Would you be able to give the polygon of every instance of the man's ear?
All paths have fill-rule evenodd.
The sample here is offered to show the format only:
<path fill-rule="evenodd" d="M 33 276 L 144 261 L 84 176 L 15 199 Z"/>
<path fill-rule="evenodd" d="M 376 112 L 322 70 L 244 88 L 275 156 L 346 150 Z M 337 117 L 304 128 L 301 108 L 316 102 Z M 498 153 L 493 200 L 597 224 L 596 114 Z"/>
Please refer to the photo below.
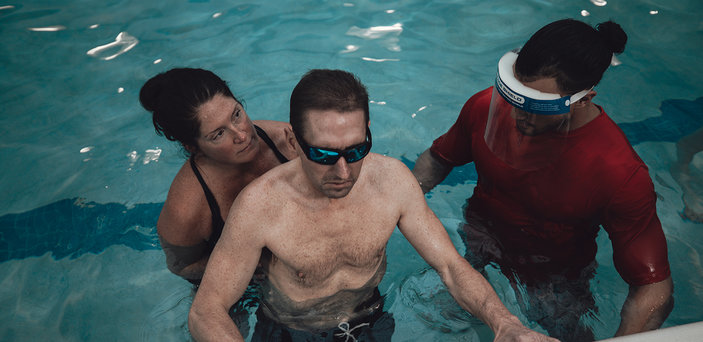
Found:
<path fill-rule="evenodd" d="M 590 104 L 592 100 L 597 94 L 595 91 L 591 90 L 582 98 L 576 102 L 571 105 L 577 108 L 581 108 L 585 107 Z"/>
<path fill-rule="evenodd" d="M 295 152 L 298 145 L 295 135 L 290 127 L 286 127 L 285 132 L 285 138 L 288 143 L 292 148 Z"/>

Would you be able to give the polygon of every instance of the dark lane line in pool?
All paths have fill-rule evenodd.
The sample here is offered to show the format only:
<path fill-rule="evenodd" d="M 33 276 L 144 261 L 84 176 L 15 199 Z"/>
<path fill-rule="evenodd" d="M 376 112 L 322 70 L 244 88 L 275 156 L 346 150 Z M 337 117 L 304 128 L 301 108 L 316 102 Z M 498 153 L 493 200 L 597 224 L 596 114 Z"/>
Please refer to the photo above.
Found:
<path fill-rule="evenodd" d="M 100 253 L 109 246 L 121 244 L 137 250 L 160 249 L 156 228 L 156 223 L 163 203 L 155 203 L 137 204 L 130 208 L 118 203 L 103 204 L 88 202 L 76 198 L 62 200 L 23 213 L 0 216 L 0 262 L 42 255 L 50 251 L 53 258 L 58 260 L 66 257 L 75 258 L 87 253 Z"/>

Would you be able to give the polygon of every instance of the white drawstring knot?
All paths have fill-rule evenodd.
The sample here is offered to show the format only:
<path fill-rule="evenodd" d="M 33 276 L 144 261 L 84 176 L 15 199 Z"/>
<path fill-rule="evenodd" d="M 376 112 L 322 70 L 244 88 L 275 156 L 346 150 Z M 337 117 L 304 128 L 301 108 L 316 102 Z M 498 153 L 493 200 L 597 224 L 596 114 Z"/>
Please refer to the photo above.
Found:
<path fill-rule="evenodd" d="M 368 326 L 371 324 L 367 323 L 362 323 L 358 325 L 351 329 L 349 329 L 349 323 L 347 322 L 342 322 L 338 324 L 338 328 L 343 332 L 335 334 L 336 337 L 346 337 L 344 342 L 348 342 L 350 337 L 352 338 L 352 342 L 357 342 L 356 338 L 350 333 L 360 327 Z"/>

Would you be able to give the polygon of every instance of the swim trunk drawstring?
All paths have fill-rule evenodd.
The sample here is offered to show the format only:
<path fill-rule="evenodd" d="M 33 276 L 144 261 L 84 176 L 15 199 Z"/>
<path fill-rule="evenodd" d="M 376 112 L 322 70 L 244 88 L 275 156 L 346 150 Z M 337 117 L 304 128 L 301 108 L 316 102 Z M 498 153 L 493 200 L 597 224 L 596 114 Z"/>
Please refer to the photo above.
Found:
<path fill-rule="evenodd" d="M 358 325 L 351 329 L 349 329 L 349 323 L 347 322 L 342 322 L 338 324 L 338 328 L 343 332 L 335 334 L 336 337 L 346 337 L 344 342 L 348 342 L 350 337 L 352 338 L 352 342 L 357 342 L 357 339 L 350 333 L 352 332 L 358 328 L 371 325 L 368 323 L 362 323 Z"/>

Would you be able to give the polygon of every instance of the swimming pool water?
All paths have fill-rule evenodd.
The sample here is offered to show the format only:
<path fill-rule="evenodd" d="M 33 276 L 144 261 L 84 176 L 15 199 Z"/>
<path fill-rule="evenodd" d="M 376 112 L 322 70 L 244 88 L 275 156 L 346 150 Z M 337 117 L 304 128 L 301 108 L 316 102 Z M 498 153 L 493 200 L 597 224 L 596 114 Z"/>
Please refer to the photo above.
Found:
<path fill-rule="evenodd" d="M 0 188 L 0 332 L 1 341 L 54 340 L 76 341 L 131 340 L 189 340 L 185 322 L 190 300 L 189 284 L 167 271 L 154 226 L 171 181 L 184 159 L 177 146 L 154 134 L 150 117 L 138 104 L 137 91 L 149 77 L 173 67 L 183 66 L 209 68 L 228 81 L 254 119 L 288 120 L 288 95 L 302 74 L 310 68 L 340 68 L 356 73 L 370 90 L 374 151 L 404 160 L 408 165 L 453 123 L 466 98 L 492 83 L 498 58 L 506 51 L 518 47 L 538 28 L 551 21 L 567 17 L 580 18 L 592 24 L 611 19 L 621 24 L 630 37 L 620 64 L 606 72 L 595 99 L 619 123 L 649 168 L 659 197 L 658 210 L 669 244 L 676 305 L 664 327 L 703 320 L 703 266 L 703 226 L 682 219 L 682 190 L 667 171 L 675 157 L 674 141 L 702 125 L 703 68 L 698 60 L 703 53 L 703 3 L 694 0 L 617 2 L 532 0 L 486 1 L 218 1 L 196 0 L 176 2 L 118 1 L 28 1 L 0 4 L 0 161 L 3 167 Z M 490 330 L 457 310 L 436 277 L 397 231 L 388 245 L 389 267 L 380 289 L 389 295 L 386 305 L 396 320 L 395 340 L 491 340 Z M 619 322 L 619 310 L 628 290 L 612 265 L 608 236 L 600 232 L 597 277 L 591 282 L 599 312 L 585 319 L 600 339 L 612 336 Z M 429 204 L 443 222 L 460 252 L 464 247 L 455 229 L 463 222 L 461 208 L 476 182 L 475 170 L 470 166 L 455 169 L 446 181 L 427 196 Z M 488 268 L 489 278 L 506 305 L 523 319 L 511 288 L 497 270 Z M 703 158 L 698 155 L 693 167 L 703 174 Z"/>

